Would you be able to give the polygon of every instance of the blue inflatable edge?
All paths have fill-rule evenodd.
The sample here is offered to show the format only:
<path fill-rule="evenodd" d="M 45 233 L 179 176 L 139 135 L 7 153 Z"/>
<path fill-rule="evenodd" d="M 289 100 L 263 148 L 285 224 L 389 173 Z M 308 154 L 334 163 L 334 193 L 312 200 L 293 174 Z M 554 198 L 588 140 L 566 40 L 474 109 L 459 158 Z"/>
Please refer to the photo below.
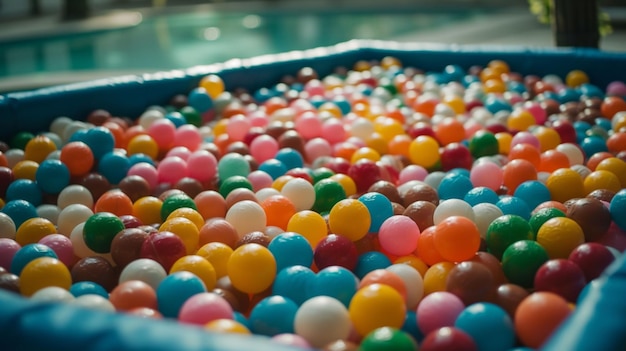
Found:
<path fill-rule="evenodd" d="M 0 95 L 0 140 L 8 140 L 20 131 L 40 132 L 46 130 L 55 117 L 64 116 L 80 120 L 94 109 L 105 108 L 117 116 L 138 117 L 148 105 L 166 104 L 173 95 L 188 93 L 204 75 L 215 73 L 222 77 L 228 89 L 243 87 L 253 90 L 276 83 L 283 75 L 296 73 L 302 66 L 310 66 L 323 75 L 330 74 L 337 65 L 349 67 L 357 61 L 379 59 L 385 56 L 396 56 L 402 63 L 428 71 L 441 71 L 446 65 L 455 64 L 465 68 L 475 65 L 484 65 L 494 59 L 504 60 L 518 73 L 540 75 L 554 74 L 564 77 L 572 69 L 580 69 L 588 73 L 594 83 L 602 88 L 614 80 L 626 81 L 626 54 L 604 52 L 591 49 L 544 49 L 517 47 L 454 46 L 355 40 L 330 47 L 265 56 L 154 74 L 123 76 L 4 95 Z M 92 350 L 207 350 L 211 351 L 244 350 L 293 350 L 270 342 L 265 338 L 252 336 L 248 337 L 211 334 L 199 328 L 184 326 L 172 321 L 147 320 L 131 316 L 87 310 L 74 306 L 35 303 L 7 292 L 0 291 L 0 335 L 2 350 Z M 626 256 L 622 256 L 599 278 L 590 285 L 584 298 L 573 313 L 542 349 L 547 351 L 626 350 L 626 300 Z"/>

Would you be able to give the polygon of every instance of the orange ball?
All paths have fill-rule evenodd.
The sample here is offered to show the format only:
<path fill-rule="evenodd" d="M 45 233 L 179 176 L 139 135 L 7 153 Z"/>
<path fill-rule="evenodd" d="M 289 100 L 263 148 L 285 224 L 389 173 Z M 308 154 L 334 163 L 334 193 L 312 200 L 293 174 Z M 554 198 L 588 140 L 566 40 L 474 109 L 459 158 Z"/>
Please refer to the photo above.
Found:
<path fill-rule="evenodd" d="M 352 143 L 348 142 L 343 142 L 335 145 L 334 148 L 333 153 L 335 157 L 339 157 L 350 161 L 353 155 L 359 148 L 358 146 Z"/>
<path fill-rule="evenodd" d="M 610 158 L 614 157 L 614 155 L 608 152 L 598 152 L 591 156 L 587 161 L 586 165 L 591 171 L 595 171 L 597 166 L 604 160 Z"/>
<path fill-rule="evenodd" d="M 528 161 L 537 168 L 540 166 L 541 160 L 541 155 L 540 150 L 533 146 L 529 144 L 525 143 L 517 144 L 510 149 L 508 156 L 509 160 L 522 159 Z"/>
<path fill-rule="evenodd" d="M 447 145 L 456 142 L 460 142 L 465 139 L 466 135 L 465 129 L 463 125 L 460 121 L 456 119 L 451 117 L 447 117 L 442 120 L 435 128 L 435 134 L 437 139 L 441 145 Z"/>
<path fill-rule="evenodd" d="M 600 107 L 600 110 L 603 116 L 611 120 L 617 113 L 622 111 L 626 111 L 626 102 L 623 98 L 616 96 L 610 96 L 605 98 Z"/>
<path fill-rule="evenodd" d="M 540 157 L 540 164 L 537 171 L 544 172 L 553 172 L 558 169 L 562 168 L 566 168 L 570 167 L 569 159 L 566 154 L 556 150 L 549 150 L 542 153 Z"/>
<path fill-rule="evenodd" d="M 413 255 L 409 255 L 405 256 L 402 256 L 393 261 L 394 264 L 406 264 L 416 269 L 420 274 L 423 278 L 428 268 L 428 267 L 424 261 L 423 261 L 419 258 Z"/>
<path fill-rule="evenodd" d="M 608 138 L 606 143 L 608 148 L 609 152 L 616 154 L 622 151 L 626 151 L 626 132 L 616 132 Z"/>
<path fill-rule="evenodd" d="M 445 260 L 437 250 L 434 243 L 434 237 L 435 227 L 431 226 L 422 231 L 419 237 L 416 252 L 417 257 L 421 259 L 425 263 L 430 266 Z"/>
<path fill-rule="evenodd" d="M 554 208 L 559 210 L 563 212 L 564 213 L 568 213 L 567 209 L 563 203 L 557 201 L 551 200 L 550 201 L 546 201 L 538 205 L 532 212 L 532 214 L 534 214 L 540 210 L 544 208 Z"/>
<path fill-rule="evenodd" d="M 148 196 L 140 198 L 133 203 L 132 211 L 132 215 L 139 219 L 143 223 L 147 225 L 158 224 L 162 222 L 161 214 L 160 213 L 162 205 L 162 202 L 159 198 L 151 196 Z"/>
<path fill-rule="evenodd" d="M 405 134 L 401 134 L 394 137 L 388 144 L 388 150 L 389 154 L 394 155 L 404 156 L 409 158 L 409 150 L 410 144 L 412 140 L 409 136 Z"/>
<path fill-rule="evenodd" d="M 465 261 L 474 257 L 480 246 L 481 241 L 479 229 L 473 221 L 465 217 L 459 216 L 451 216 L 436 225 L 434 233 L 434 245 L 440 255 L 448 261 L 453 262 Z"/>
<path fill-rule="evenodd" d="M 535 166 L 530 162 L 526 160 L 522 159 L 515 159 L 506 164 L 503 168 L 503 183 L 507 188 L 509 193 L 513 194 L 516 188 L 525 181 L 537 179 L 537 172 Z"/>
<path fill-rule="evenodd" d="M 212 190 L 208 190 L 200 193 L 194 198 L 194 202 L 199 212 L 205 220 L 213 218 L 224 218 L 227 211 L 227 207 L 225 199 L 216 191 Z"/>
<path fill-rule="evenodd" d="M 384 284 L 389 286 L 396 290 L 402 297 L 406 304 L 407 294 L 407 289 L 404 281 L 396 274 L 392 272 L 385 269 L 377 269 L 370 272 L 363 277 L 360 282 L 358 288 L 359 290 L 369 285 L 374 284 Z"/>
<path fill-rule="evenodd" d="M 434 114 L 435 108 L 439 101 L 435 99 L 429 98 L 420 98 L 418 97 L 412 106 L 415 111 L 416 112 L 424 114 L 427 116 L 432 117 Z"/>
<path fill-rule="evenodd" d="M 130 280 L 120 284 L 111 291 L 109 298 L 109 300 L 118 311 L 129 311 L 138 308 L 150 308 L 156 310 L 158 306 L 156 293 L 152 287 L 143 281 L 137 280 Z"/>
<path fill-rule="evenodd" d="M 94 208 L 94 213 L 101 212 L 109 212 L 114 214 L 118 216 L 129 215 L 133 214 L 133 203 L 131 199 L 125 193 L 118 189 L 114 189 L 106 192 L 96 201 Z"/>
<path fill-rule="evenodd" d="M 282 195 L 274 195 L 267 198 L 260 204 L 266 215 L 267 226 L 276 226 L 286 231 L 290 218 L 296 213 L 296 208 L 289 198 Z"/>
<path fill-rule="evenodd" d="M 94 165 L 94 156 L 92 151 L 87 144 L 79 141 L 71 142 L 65 145 L 61 148 L 60 159 L 67 167 L 71 176 L 78 177 L 88 174 L 92 169 Z"/>
<path fill-rule="evenodd" d="M 559 326 L 571 313 L 571 308 L 565 299 L 553 293 L 547 292 L 535 292 L 522 300 L 515 313 L 514 320 L 515 328 L 518 336 L 524 345 L 533 348 L 539 349 Z"/>
<path fill-rule="evenodd" d="M 499 78 L 500 79 L 488 79 L 484 84 L 483 88 L 486 93 L 495 93 L 500 94 L 504 93 L 507 89 L 507 88 L 504 82 Z"/>
<path fill-rule="evenodd" d="M 555 149 L 561 142 L 561 138 L 557 131 L 551 128 L 541 126 L 534 128 L 532 132 L 534 136 L 538 139 L 540 144 L 541 152 L 546 152 L 544 151 Z"/>
<path fill-rule="evenodd" d="M 239 235 L 233 225 L 229 222 L 222 218 L 213 218 L 206 221 L 206 223 L 200 228 L 199 235 L 199 245 L 201 246 L 213 242 L 217 242 L 225 244 L 234 249 L 239 239 Z"/>

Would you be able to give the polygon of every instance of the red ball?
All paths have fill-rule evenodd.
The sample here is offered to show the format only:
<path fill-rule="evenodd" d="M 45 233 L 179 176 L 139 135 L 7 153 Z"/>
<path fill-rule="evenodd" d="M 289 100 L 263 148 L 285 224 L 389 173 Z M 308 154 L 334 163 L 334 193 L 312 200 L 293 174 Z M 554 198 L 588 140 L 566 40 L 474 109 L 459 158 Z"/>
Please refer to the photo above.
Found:
<path fill-rule="evenodd" d="M 552 128 L 558 133 L 561 139 L 561 143 L 570 143 L 577 144 L 577 138 L 576 131 L 572 123 L 566 120 L 557 120 L 552 124 Z"/>
<path fill-rule="evenodd" d="M 457 168 L 470 169 L 473 163 L 473 159 L 469 149 L 465 145 L 458 143 L 452 143 L 447 145 L 446 145 L 441 153 L 441 164 L 444 171 L 448 171 Z"/>
<path fill-rule="evenodd" d="M 554 293 L 560 296 L 570 302 L 575 302 L 578 296 L 587 283 L 583 272 L 574 262 L 564 259 L 554 259 L 546 262 L 540 267 L 535 276 L 534 283 L 535 291 L 545 291 Z"/>
<path fill-rule="evenodd" d="M 341 157 L 335 157 L 327 162 L 324 166 L 331 170 L 336 174 L 347 174 L 349 170 L 351 165 L 349 161 L 348 160 Z"/>
<path fill-rule="evenodd" d="M 446 351 L 450 350 L 461 351 L 477 351 L 478 349 L 474 341 L 468 334 L 461 330 L 453 327 L 444 327 L 429 333 L 420 345 L 420 351 Z"/>
<path fill-rule="evenodd" d="M 172 266 L 177 260 L 186 255 L 186 248 L 181 238 L 173 233 L 164 231 L 149 236 L 143 243 L 141 247 L 141 257 L 153 259 L 162 265 L 164 269 L 168 272 Z"/>
<path fill-rule="evenodd" d="M 381 171 L 377 164 L 371 160 L 365 159 L 359 159 L 355 164 L 351 165 L 348 171 L 348 176 L 353 179 L 357 187 L 357 193 L 363 193 L 367 191 L 371 185 L 380 180 L 382 180 Z"/>
<path fill-rule="evenodd" d="M 356 266 L 358 258 L 358 252 L 355 244 L 349 239 L 343 236 L 333 234 L 329 234 L 320 241 L 316 247 L 314 253 L 314 262 L 318 269 L 323 269 L 330 266 L 340 266 L 353 271 Z"/>
<path fill-rule="evenodd" d="M 599 277 L 610 264 L 615 260 L 615 256 L 611 252 L 606 246 L 598 243 L 584 243 L 575 248 L 570 254 L 569 260 L 575 263 L 583 272 L 588 282 Z"/>
<path fill-rule="evenodd" d="M 436 139 L 436 135 L 432 127 L 429 125 L 423 122 L 419 122 L 409 127 L 408 132 L 409 136 L 414 139 L 420 136 L 424 135 L 429 136 Z"/>

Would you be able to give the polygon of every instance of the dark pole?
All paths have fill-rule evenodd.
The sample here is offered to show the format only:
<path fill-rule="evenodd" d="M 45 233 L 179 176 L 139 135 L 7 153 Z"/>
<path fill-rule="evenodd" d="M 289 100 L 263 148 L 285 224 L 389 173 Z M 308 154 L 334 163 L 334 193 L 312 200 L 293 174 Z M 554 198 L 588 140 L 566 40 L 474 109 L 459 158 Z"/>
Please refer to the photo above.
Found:
<path fill-rule="evenodd" d="M 74 20 L 87 18 L 89 15 L 89 9 L 88 0 L 65 0 L 63 10 L 63 20 Z"/>
<path fill-rule="evenodd" d="M 552 18 L 552 23 L 553 33 L 556 45 L 560 47 L 584 47 L 599 48 L 598 9 L 597 0 L 552 0 L 553 5 Z"/>

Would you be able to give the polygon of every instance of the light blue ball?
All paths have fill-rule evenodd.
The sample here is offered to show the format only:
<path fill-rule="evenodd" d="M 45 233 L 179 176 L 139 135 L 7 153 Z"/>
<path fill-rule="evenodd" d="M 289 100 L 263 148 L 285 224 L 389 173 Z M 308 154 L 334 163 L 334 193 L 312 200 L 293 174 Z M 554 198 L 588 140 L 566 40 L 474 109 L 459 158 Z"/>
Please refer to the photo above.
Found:
<path fill-rule="evenodd" d="M 613 220 L 617 225 L 622 230 L 626 231 L 626 189 L 622 189 L 614 196 L 610 203 L 609 209 L 610 209 L 611 216 Z"/>
<path fill-rule="evenodd" d="M 206 287 L 202 280 L 194 274 L 186 271 L 180 271 L 171 274 L 165 277 L 158 286 L 156 291 L 157 297 L 157 303 L 159 312 L 165 317 L 170 318 L 174 318 L 178 317 L 179 312 L 184 303 L 191 297 L 196 294 L 206 292 Z"/>
<path fill-rule="evenodd" d="M 455 327 L 467 333 L 474 341 L 479 351 L 495 351 L 506 350 L 513 347 L 515 343 L 515 332 L 512 320 L 507 313 L 500 307 L 494 304 L 488 303 L 476 303 L 465 308 L 457 318 L 455 322 Z"/>
<path fill-rule="evenodd" d="M 204 88 L 199 87 L 192 90 L 188 95 L 188 105 L 192 107 L 201 114 L 211 109 L 214 105 L 213 99 L 209 96 L 207 92 Z"/>
<path fill-rule="evenodd" d="M 260 301 L 251 311 L 249 320 L 249 324 L 253 333 L 262 335 L 271 336 L 286 333 L 294 333 L 294 320 L 298 307 L 296 303 L 285 297 L 275 295 L 266 298 Z"/>
<path fill-rule="evenodd" d="M 327 296 L 332 297 L 343 303 L 347 307 L 349 307 L 350 302 L 357 290 L 359 281 L 357 277 L 352 272 L 345 268 L 338 266 L 333 266 L 322 269 L 318 272 L 310 287 L 310 297 L 321 296 Z"/>
<path fill-rule="evenodd" d="M 531 214 L 531 210 L 528 205 L 525 201 L 517 197 L 513 196 L 504 196 L 495 204 L 502 211 L 504 215 L 515 215 L 519 216 L 523 218 L 527 221 L 530 220 Z"/>
<path fill-rule="evenodd" d="M 27 220 L 33 218 L 38 217 L 37 209 L 34 205 L 27 201 L 23 200 L 14 200 L 7 202 L 1 211 L 10 217 L 13 221 L 17 229 Z"/>
<path fill-rule="evenodd" d="M 87 130 L 81 141 L 85 142 L 89 147 L 91 149 L 95 159 L 98 160 L 103 156 L 108 153 L 114 151 L 115 141 L 113 134 L 105 127 L 95 127 Z"/>
<path fill-rule="evenodd" d="M 500 199 L 496 192 L 490 188 L 484 187 L 477 187 L 472 189 L 464 196 L 463 200 L 472 206 L 477 205 L 481 203 L 487 203 L 496 204 Z"/>
<path fill-rule="evenodd" d="M 286 173 L 288 169 L 282 162 L 276 159 L 268 159 L 260 164 L 257 169 L 268 174 L 275 180 Z"/>
<path fill-rule="evenodd" d="M 275 258 L 278 271 L 291 266 L 299 265 L 307 267 L 310 267 L 313 261 L 313 249 L 307 239 L 303 236 L 299 234 L 290 232 L 280 234 L 273 239 L 268 246 L 268 248 Z"/>
<path fill-rule="evenodd" d="M 474 187 L 469 177 L 463 175 L 457 174 L 447 174 L 441 181 L 438 188 L 438 193 L 441 200 L 454 199 L 464 199 L 467 193 L 474 188 Z"/>
<path fill-rule="evenodd" d="M 551 200 L 551 195 L 549 190 L 546 185 L 536 180 L 529 180 L 531 181 L 526 181 L 519 185 L 514 192 L 514 196 L 523 200 L 528 206 L 532 210 L 542 203 Z"/>
<path fill-rule="evenodd" d="M 45 257 L 49 257 L 53 258 L 58 259 L 58 257 L 54 251 L 49 247 L 45 245 L 41 244 L 27 244 L 18 250 L 13 257 L 11 264 L 10 271 L 14 274 L 19 276 L 26 265 L 32 261 L 38 258 Z"/>
<path fill-rule="evenodd" d="M 300 168 L 304 166 L 304 161 L 303 157 L 297 150 L 290 148 L 283 148 L 279 150 L 275 156 L 275 159 L 279 160 L 285 165 L 288 170 L 296 168 Z"/>
<path fill-rule="evenodd" d="M 272 291 L 274 295 L 282 296 L 291 300 L 299 306 L 309 298 L 309 287 L 315 279 L 315 273 L 308 267 L 296 265 L 280 270 L 274 281 Z"/>
<path fill-rule="evenodd" d="M 42 202 L 43 197 L 40 189 L 37 183 L 31 180 L 27 179 L 17 179 L 10 184 L 6 190 L 5 201 L 20 200 L 24 200 L 30 202 L 34 206 L 39 206 Z"/>
<path fill-rule="evenodd" d="M 102 156 L 99 162 L 98 167 L 98 172 L 108 180 L 112 184 L 117 184 L 125 178 L 131 165 L 129 159 L 124 155 L 120 153 L 116 152 L 111 152 Z"/>
<path fill-rule="evenodd" d="M 377 251 L 370 251 L 362 254 L 358 257 L 357 264 L 354 271 L 358 278 L 361 279 L 370 272 L 377 269 L 384 269 L 392 265 L 392 263 L 388 257 L 382 253 Z"/>
<path fill-rule="evenodd" d="M 94 282 L 88 281 L 80 281 L 82 282 L 77 282 L 71 285 L 69 291 L 74 297 L 78 297 L 84 295 L 93 294 L 101 296 L 107 299 L 109 298 L 109 294 L 101 285 Z"/>
<path fill-rule="evenodd" d="M 59 160 L 53 160 L 49 159 L 40 163 L 35 175 L 35 179 L 39 187 L 44 193 L 53 194 L 58 194 L 70 184 L 70 172 L 67 166 Z"/>
<path fill-rule="evenodd" d="M 393 215 L 393 207 L 389 199 L 385 196 L 377 192 L 369 192 L 359 197 L 358 200 L 366 206 L 370 214 L 371 222 L 368 232 L 377 234 L 384 221 Z"/>

